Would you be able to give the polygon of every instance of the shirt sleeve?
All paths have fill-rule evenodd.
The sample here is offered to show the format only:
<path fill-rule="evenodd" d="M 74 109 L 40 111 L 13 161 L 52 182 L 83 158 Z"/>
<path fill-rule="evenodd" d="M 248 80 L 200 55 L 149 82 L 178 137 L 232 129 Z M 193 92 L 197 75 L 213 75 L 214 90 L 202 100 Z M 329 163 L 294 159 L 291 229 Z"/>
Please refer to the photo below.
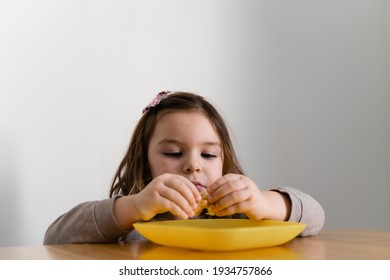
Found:
<path fill-rule="evenodd" d="M 291 203 L 291 211 L 290 216 L 288 221 L 293 222 L 298 222 L 305 223 L 307 226 L 300 236 L 310 236 L 318 234 L 323 227 L 325 220 L 325 215 L 324 211 L 322 207 L 314 198 L 307 194 L 294 188 L 290 187 L 281 187 L 273 190 L 287 195 L 290 199 Z"/>
<path fill-rule="evenodd" d="M 48 228 L 45 234 L 43 244 L 80 243 L 99 243 L 116 242 L 120 237 L 124 236 L 129 232 L 119 226 L 114 216 L 113 211 L 114 200 L 119 197 L 117 196 L 113 198 L 96 201 L 91 201 L 82 203 L 76 206 L 66 213 L 57 218 Z"/>

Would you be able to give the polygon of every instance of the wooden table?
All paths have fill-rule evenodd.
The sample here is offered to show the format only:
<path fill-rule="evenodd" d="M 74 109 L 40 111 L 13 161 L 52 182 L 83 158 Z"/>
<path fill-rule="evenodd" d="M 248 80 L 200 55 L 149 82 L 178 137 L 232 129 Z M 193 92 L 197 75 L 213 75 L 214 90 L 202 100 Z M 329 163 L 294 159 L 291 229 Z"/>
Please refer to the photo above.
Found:
<path fill-rule="evenodd" d="M 255 259 L 262 259 L 273 260 L 278 259 L 287 260 L 291 259 L 306 260 L 321 260 L 325 259 L 340 260 L 345 259 L 356 260 L 360 259 L 367 260 L 390 260 L 390 231 L 380 230 L 371 230 L 346 229 L 342 230 L 323 230 L 319 235 L 311 237 L 299 237 L 285 244 L 275 247 L 236 251 L 220 252 L 203 251 L 182 249 L 157 245 L 148 241 L 138 241 L 130 243 L 116 244 L 74 244 L 20 247 L 6 247 L 0 248 L 0 259 L 17 260 L 48 259 L 59 259 L 63 260 L 74 259 L 79 260 L 86 259 L 90 260 L 103 259 L 111 259 L 116 260 L 120 259 L 157 260 L 165 259 L 170 260 L 180 259 L 187 260 L 242 259 L 240 260 Z"/>

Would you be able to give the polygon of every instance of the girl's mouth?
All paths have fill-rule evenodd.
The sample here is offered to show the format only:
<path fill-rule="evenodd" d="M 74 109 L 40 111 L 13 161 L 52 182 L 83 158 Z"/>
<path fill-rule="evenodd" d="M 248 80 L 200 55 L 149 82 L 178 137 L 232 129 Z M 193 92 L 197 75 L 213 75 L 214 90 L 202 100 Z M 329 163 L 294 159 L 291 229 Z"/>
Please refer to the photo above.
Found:
<path fill-rule="evenodd" d="M 195 185 L 199 192 L 204 191 L 208 188 L 207 187 L 198 182 L 193 182 L 195 181 L 191 182 Z"/>

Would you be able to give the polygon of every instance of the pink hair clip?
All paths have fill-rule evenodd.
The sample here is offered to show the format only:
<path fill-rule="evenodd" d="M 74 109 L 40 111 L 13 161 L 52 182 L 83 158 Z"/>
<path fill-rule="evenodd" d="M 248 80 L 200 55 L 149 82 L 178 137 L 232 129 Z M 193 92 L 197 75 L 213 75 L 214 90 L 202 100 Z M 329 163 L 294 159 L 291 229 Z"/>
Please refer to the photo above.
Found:
<path fill-rule="evenodd" d="M 143 109 L 142 113 L 144 113 L 150 109 L 158 105 L 161 101 L 165 99 L 168 94 L 172 92 L 168 91 L 161 91 L 163 92 L 159 92 L 153 100 Z"/>

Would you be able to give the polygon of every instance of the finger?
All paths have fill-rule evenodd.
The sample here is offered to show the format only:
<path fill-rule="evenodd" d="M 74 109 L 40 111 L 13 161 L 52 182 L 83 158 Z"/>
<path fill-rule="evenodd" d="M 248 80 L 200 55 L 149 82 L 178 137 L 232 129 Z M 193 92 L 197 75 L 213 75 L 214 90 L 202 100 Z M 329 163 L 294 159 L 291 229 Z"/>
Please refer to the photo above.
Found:
<path fill-rule="evenodd" d="M 208 200 L 210 203 L 214 203 L 231 194 L 232 193 L 240 191 L 245 189 L 248 185 L 245 179 L 242 178 L 237 176 L 232 176 L 229 180 L 225 180 L 230 178 L 224 178 L 226 179 L 219 182 L 220 184 L 210 195 Z"/>
<path fill-rule="evenodd" d="M 160 202 L 164 204 L 165 209 L 175 215 L 178 210 L 177 211 L 177 207 L 181 209 L 187 216 L 192 217 L 194 214 L 193 205 L 189 203 L 189 201 L 175 188 L 170 187 L 172 186 L 165 186 L 164 188 L 163 186 L 159 192 L 162 199 L 163 198 L 164 199 Z"/>
<path fill-rule="evenodd" d="M 188 179 L 183 176 L 177 175 L 177 179 L 183 182 L 191 192 L 192 194 L 191 198 L 193 197 L 195 198 L 195 202 L 197 202 L 201 201 L 202 198 L 199 192 L 199 191 L 193 183 Z M 187 191 L 186 194 L 188 194 Z"/>
<path fill-rule="evenodd" d="M 200 195 L 197 189 L 192 182 L 187 179 L 184 177 L 179 175 L 169 174 L 164 174 L 162 175 L 161 175 L 155 179 L 157 181 L 162 185 L 175 190 L 179 193 L 194 207 L 197 205 L 197 201 L 200 201 L 201 199 Z"/>
<path fill-rule="evenodd" d="M 188 213 L 181 207 L 177 204 L 170 200 L 163 197 L 161 197 L 160 203 L 161 211 L 158 212 L 162 213 L 169 212 L 173 214 L 175 216 L 180 218 L 181 219 L 188 219 L 190 216 L 191 218 L 193 214 L 192 212 Z"/>
<path fill-rule="evenodd" d="M 169 179 L 169 181 L 165 182 L 166 185 L 174 189 L 184 197 L 193 208 L 196 207 L 196 206 L 201 199 L 201 196 L 199 192 L 193 183 L 184 177 L 182 176 L 175 176 Z"/>
<path fill-rule="evenodd" d="M 233 180 L 239 179 L 240 175 L 238 174 L 227 174 L 219 178 L 208 187 L 207 190 L 209 193 L 213 193 L 214 192 L 221 187 L 221 186 L 230 181 Z"/>
<path fill-rule="evenodd" d="M 215 215 L 220 216 L 226 216 L 235 214 L 240 213 L 250 213 L 253 208 L 253 204 L 250 200 L 247 200 L 231 205 L 230 206 L 217 211 L 213 209 Z M 247 216 L 249 217 L 247 218 L 252 218 L 252 217 Z M 254 217 L 253 217 L 254 220 L 256 218 Z"/>
<path fill-rule="evenodd" d="M 170 212 L 174 215 L 182 219 L 187 219 L 191 214 L 191 207 L 188 206 L 188 210 L 184 209 L 179 205 L 175 201 L 176 199 L 171 198 L 180 195 L 174 190 L 168 188 L 162 184 L 154 184 L 145 189 L 136 195 L 139 197 L 136 201 L 138 202 L 137 210 L 142 220 L 149 220 L 157 214 L 168 212 Z"/>
<path fill-rule="evenodd" d="M 235 210 L 234 211 L 242 210 L 237 208 L 240 204 L 241 203 L 248 201 L 251 199 L 250 192 L 246 191 L 246 189 L 238 191 L 232 192 L 225 196 L 220 199 L 214 203 L 213 204 L 213 211 L 216 213 L 229 209 L 231 209 L 227 211 Z M 240 212 L 233 212 L 236 213 L 242 213 Z"/>

